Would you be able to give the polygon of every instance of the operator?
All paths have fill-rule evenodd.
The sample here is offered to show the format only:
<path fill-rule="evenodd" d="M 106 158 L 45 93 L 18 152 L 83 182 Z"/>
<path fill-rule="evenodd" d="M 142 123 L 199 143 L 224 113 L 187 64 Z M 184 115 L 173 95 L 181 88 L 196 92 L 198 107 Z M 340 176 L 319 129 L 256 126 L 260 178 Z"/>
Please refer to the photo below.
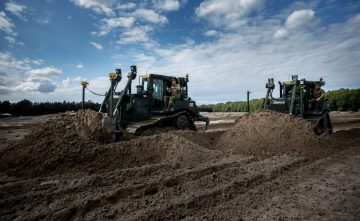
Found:
<path fill-rule="evenodd" d="M 180 93 L 180 87 L 178 83 L 177 85 L 176 79 L 172 79 L 171 83 L 171 87 L 167 87 L 166 89 L 170 94 L 171 92 L 171 96 L 165 96 L 164 99 L 165 106 L 164 111 L 168 111 L 170 110 L 170 106 L 173 105 L 175 99 L 179 99 L 181 98 Z"/>
<path fill-rule="evenodd" d="M 321 90 L 321 86 L 318 82 L 315 86 L 315 87 L 312 92 L 312 97 L 313 95 L 312 101 L 313 109 L 314 107 L 316 111 L 319 111 L 319 107 L 320 108 L 323 101 L 324 101 L 325 96 L 325 92 L 322 88 Z"/>

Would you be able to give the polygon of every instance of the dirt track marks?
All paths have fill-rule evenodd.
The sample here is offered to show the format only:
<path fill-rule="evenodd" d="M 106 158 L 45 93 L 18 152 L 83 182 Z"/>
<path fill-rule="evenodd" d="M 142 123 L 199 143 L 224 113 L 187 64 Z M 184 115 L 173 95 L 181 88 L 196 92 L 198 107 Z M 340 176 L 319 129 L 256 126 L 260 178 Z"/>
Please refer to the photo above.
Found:
<path fill-rule="evenodd" d="M 328 157 L 311 162 L 308 162 L 285 173 L 281 176 L 276 177 L 257 186 L 242 195 L 239 195 L 234 199 L 207 208 L 197 213 L 191 220 L 222 220 L 226 219 L 231 220 L 241 218 L 244 220 L 352 220 L 358 220 L 360 216 L 359 208 L 360 206 L 360 146 L 350 148 Z"/>
<path fill-rule="evenodd" d="M 205 164 L 193 169 L 179 168 L 175 165 L 166 165 L 162 164 L 115 171 L 103 174 L 83 175 L 81 179 L 76 175 L 65 177 L 50 177 L 46 179 L 37 179 L 17 182 L 5 183 L 0 186 L 0 191 L 6 194 L 0 204 L 3 209 L 0 216 L 9 218 L 23 216 L 29 218 L 63 218 L 87 219 L 94 218 L 103 219 L 107 216 L 124 220 L 144 220 L 164 218 L 180 218 L 187 214 L 191 214 L 203 206 L 217 204 L 233 198 L 245 191 L 249 188 L 273 177 L 290 167 L 302 162 L 303 158 L 293 158 L 285 155 L 281 157 L 274 157 L 264 161 L 256 161 L 251 157 L 242 158 L 238 156 L 233 156 L 214 163 Z M 20 201 L 27 201 L 27 207 L 20 210 L 10 209 Z"/>
<path fill-rule="evenodd" d="M 304 159 L 285 156 L 271 158 L 264 161 L 256 161 L 234 168 L 226 168 L 213 174 L 199 178 L 196 182 L 192 181 L 189 181 L 182 186 L 180 190 L 181 195 L 161 205 L 157 205 L 153 208 L 140 213 L 138 212 L 136 216 L 132 216 L 131 220 L 157 220 L 161 219 L 165 220 L 189 218 L 198 211 L 213 205 L 228 201 L 244 193 L 255 186 L 259 185 L 267 180 L 272 179 L 284 171 L 304 161 Z"/>
<path fill-rule="evenodd" d="M 360 151 L 352 148 L 359 143 L 360 129 L 338 132 L 321 141 L 321 149 L 316 149 L 313 143 L 298 151 L 291 151 L 286 147 L 264 154 L 252 150 L 250 156 L 238 155 L 230 149 L 235 147 L 227 144 L 220 151 L 215 144 L 218 137 L 227 131 L 198 132 L 182 131 L 151 136 L 114 144 L 105 145 L 80 142 L 70 143 L 71 138 L 79 138 L 75 130 L 64 130 L 61 121 L 56 121 L 61 130 L 56 130 L 54 135 L 35 136 L 30 146 L 23 145 L 2 156 L 4 166 L 0 172 L 0 220 L 55 220 L 103 220 L 107 219 L 128 220 L 216 220 L 291 219 L 296 216 L 306 219 L 339 219 L 342 215 L 350 220 L 358 218 L 359 199 L 360 173 L 356 168 L 360 168 L 359 162 Z M 241 133 L 237 133 L 239 139 L 233 144 L 242 149 L 246 141 Z M 50 167 L 60 160 L 66 160 L 57 167 Z M 69 139 L 64 139 L 63 131 L 68 132 Z M 51 143 L 57 135 L 59 143 Z M 24 172 L 25 176 L 11 171 Z M 19 163 L 18 168 L 14 163 L 14 158 Z M 266 144 L 270 147 L 281 148 L 276 146 Z M 276 141 L 281 138 L 272 137 Z M 267 142 L 270 136 L 265 136 Z"/>

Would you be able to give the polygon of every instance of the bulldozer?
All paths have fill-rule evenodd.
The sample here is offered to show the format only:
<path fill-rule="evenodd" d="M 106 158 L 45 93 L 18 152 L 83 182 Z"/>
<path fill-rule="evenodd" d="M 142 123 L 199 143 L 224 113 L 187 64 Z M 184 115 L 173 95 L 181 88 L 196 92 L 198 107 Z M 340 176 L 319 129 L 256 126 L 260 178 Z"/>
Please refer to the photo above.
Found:
<path fill-rule="evenodd" d="M 137 75 L 137 66 L 131 66 L 130 71 L 127 75 L 127 81 L 123 90 L 119 92 L 115 91 L 122 78 L 121 69 L 115 69 L 117 71 L 109 74 L 111 84 L 100 107 L 99 111 L 105 115 L 104 122 L 104 127 L 113 132 L 114 136 L 113 139 L 117 140 L 124 135 L 129 136 L 133 136 L 150 135 L 164 130 L 184 130 L 188 129 L 196 131 L 195 121 L 200 121 L 205 122 L 204 131 L 208 128 L 209 122 L 209 118 L 201 115 L 200 114 L 195 101 L 188 96 L 188 86 L 189 78 L 187 74 L 185 77 L 178 77 L 154 74 L 146 74 L 139 77 L 139 83 L 136 87 L 136 92 L 132 94 L 131 89 L 132 81 L 136 79 Z M 180 86 L 180 97 L 174 101 L 169 110 L 164 111 L 164 96 L 168 95 L 166 89 L 174 78 Z"/>
<path fill-rule="evenodd" d="M 300 117 L 310 122 L 315 134 L 321 136 L 332 134 L 332 125 L 329 113 L 330 113 L 330 106 L 328 100 L 325 98 L 318 103 L 314 99 L 312 94 L 316 85 L 324 86 L 325 82 L 321 77 L 319 81 L 308 81 L 305 79 L 298 79 L 298 75 L 292 75 L 291 80 L 280 82 L 279 80 L 279 90 L 280 98 L 273 98 L 273 92 L 275 88 L 274 80 L 273 78 L 269 78 L 266 84 L 267 92 L 264 100 L 263 107 L 264 110 L 271 110 L 289 114 Z"/>

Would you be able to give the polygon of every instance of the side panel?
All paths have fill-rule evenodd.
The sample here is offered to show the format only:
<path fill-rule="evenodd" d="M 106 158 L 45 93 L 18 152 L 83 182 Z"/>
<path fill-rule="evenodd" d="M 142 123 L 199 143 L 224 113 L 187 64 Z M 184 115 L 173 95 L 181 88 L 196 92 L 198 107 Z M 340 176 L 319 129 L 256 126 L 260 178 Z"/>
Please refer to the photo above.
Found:
<path fill-rule="evenodd" d="M 189 101 L 185 100 L 178 99 L 174 101 L 174 109 L 176 110 L 178 109 L 189 108 Z"/>
<path fill-rule="evenodd" d="M 150 107 L 150 102 L 149 98 L 142 97 L 140 96 L 132 95 L 128 103 L 126 104 L 125 121 L 129 122 L 130 121 L 141 121 L 146 119 L 150 117 L 151 116 Z"/>
<path fill-rule="evenodd" d="M 286 103 L 286 99 L 278 98 L 280 99 L 271 99 L 270 101 L 269 110 L 273 110 L 278 112 L 287 113 L 288 111 L 287 105 Z"/>

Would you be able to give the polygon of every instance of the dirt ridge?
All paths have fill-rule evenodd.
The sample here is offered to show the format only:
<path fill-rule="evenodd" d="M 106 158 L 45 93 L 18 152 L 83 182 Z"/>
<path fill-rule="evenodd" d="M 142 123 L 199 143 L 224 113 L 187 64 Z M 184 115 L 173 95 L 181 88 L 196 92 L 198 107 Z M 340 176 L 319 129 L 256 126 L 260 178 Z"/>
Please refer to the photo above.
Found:
<path fill-rule="evenodd" d="M 280 194 L 289 192 L 287 188 L 298 183 L 286 183 L 286 188 L 276 184 L 280 180 L 285 180 L 292 175 L 310 174 L 318 165 L 325 166 L 338 156 L 347 152 L 360 142 L 360 129 L 338 132 L 329 137 L 321 139 L 313 135 L 309 123 L 289 115 L 271 112 L 254 113 L 242 117 L 233 126 L 221 131 L 198 132 L 190 131 L 174 131 L 108 144 L 104 143 L 101 129 L 102 115 L 88 110 L 83 112 L 69 112 L 52 116 L 49 120 L 22 140 L 1 150 L 0 163 L 0 216 L 2 220 L 25 219 L 105 220 L 109 219 L 124 220 L 179 220 L 220 219 L 246 217 L 262 218 L 254 213 L 259 206 L 266 212 L 267 218 L 272 217 L 262 205 L 263 201 L 270 203 L 277 199 L 265 199 L 258 196 L 255 190 L 263 190 L 266 196 L 274 196 L 265 191 L 269 186 Z M 236 210 L 243 207 L 244 200 L 252 206 L 242 211 Z M 350 219 L 355 217 L 355 207 L 348 210 Z M 291 218 L 291 214 L 283 214 L 279 217 Z M 346 190 L 358 193 L 358 188 Z M 354 171 L 349 175 L 356 178 L 356 171 Z M 326 164 L 315 164 L 326 160 Z M 348 172 L 353 170 L 344 166 Z M 357 160 L 356 155 L 350 159 Z"/>

